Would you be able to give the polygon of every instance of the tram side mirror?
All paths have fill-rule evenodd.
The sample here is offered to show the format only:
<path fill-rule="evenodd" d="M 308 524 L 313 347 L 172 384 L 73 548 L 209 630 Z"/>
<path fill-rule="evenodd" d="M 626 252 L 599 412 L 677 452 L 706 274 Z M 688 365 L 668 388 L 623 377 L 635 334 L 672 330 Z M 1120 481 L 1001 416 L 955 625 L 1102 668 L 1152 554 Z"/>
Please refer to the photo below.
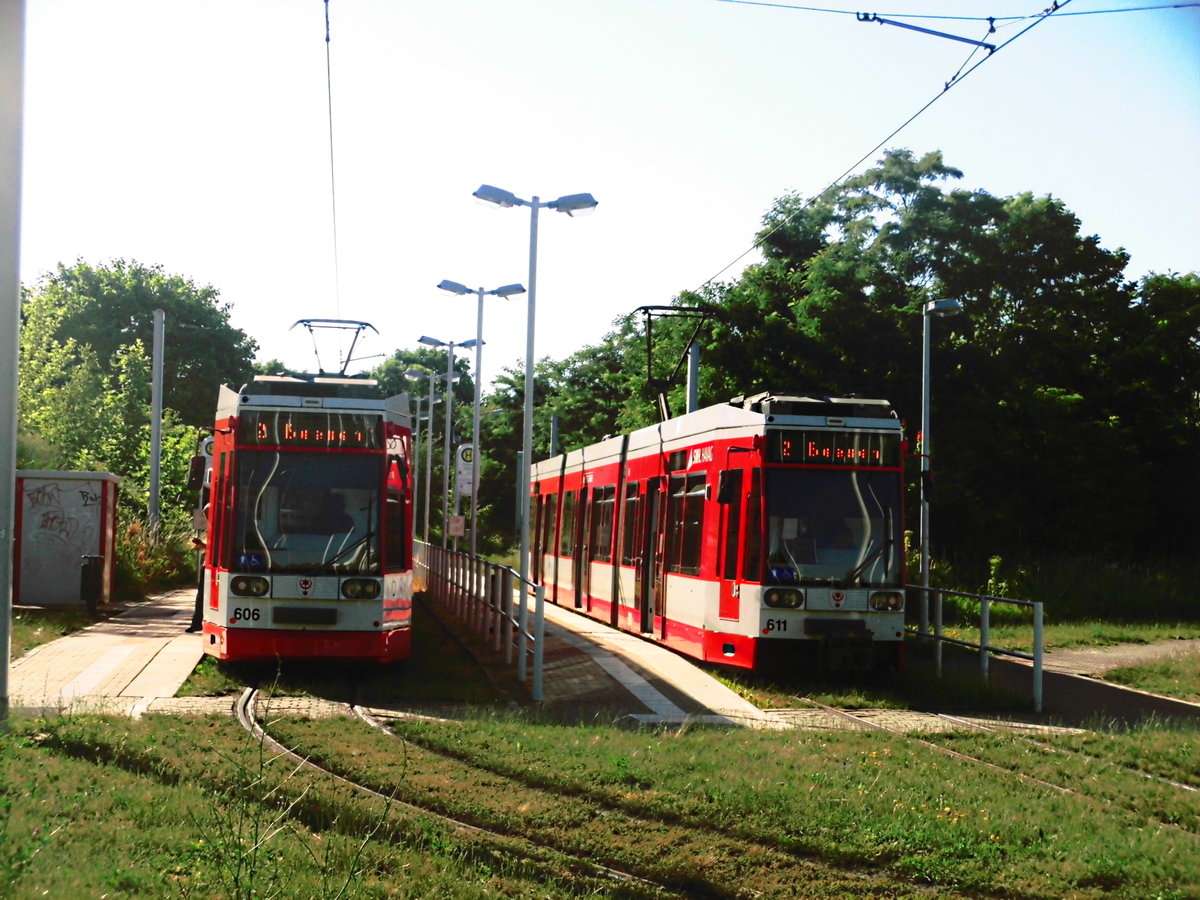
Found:
<path fill-rule="evenodd" d="M 198 491 L 204 486 L 204 478 L 207 465 L 207 458 L 203 455 L 194 455 L 190 461 L 186 489 L 190 491 Z"/>
<path fill-rule="evenodd" d="M 732 475 L 730 471 L 723 471 L 719 473 L 717 496 L 716 499 L 719 504 L 728 504 L 733 503 L 736 499 L 736 492 Z"/>
<path fill-rule="evenodd" d="M 405 459 L 397 455 L 393 455 L 389 457 L 389 469 L 393 464 L 396 468 L 397 474 L 401 485 L 407 485 L 408 481 L 408 467 Z"/>

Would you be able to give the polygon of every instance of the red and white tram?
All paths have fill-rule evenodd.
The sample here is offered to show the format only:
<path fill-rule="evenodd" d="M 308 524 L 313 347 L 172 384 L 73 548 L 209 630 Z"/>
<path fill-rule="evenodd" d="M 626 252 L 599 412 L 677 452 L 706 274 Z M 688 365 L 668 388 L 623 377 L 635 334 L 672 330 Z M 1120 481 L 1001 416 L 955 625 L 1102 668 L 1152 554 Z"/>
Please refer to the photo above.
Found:
<path fill-rule="evenodd" d="M 853 669 L 899 665 L 903 659 L 904 617 L 902 427 L 888 402 L 880 400 L 759 394 L 701 410 L 538 463 L 533 468 L 534 533 L 531 571 L 550 599 L 703 660 L 747 668 L 809 655 L 832 668 Z"/>
<path fill-rule="evenodd" d="M 407 395 L 383 399 L 375 381 L 348 377 L 258 376 L 239 391 L 221 387 L 207 488 L 208 520 L 202 588 L 204 651 L 223 660 L 324 657 L 386 662 L 407 658 L 411 644 L 412 576 L 412 506 L 411 423 Z"/>

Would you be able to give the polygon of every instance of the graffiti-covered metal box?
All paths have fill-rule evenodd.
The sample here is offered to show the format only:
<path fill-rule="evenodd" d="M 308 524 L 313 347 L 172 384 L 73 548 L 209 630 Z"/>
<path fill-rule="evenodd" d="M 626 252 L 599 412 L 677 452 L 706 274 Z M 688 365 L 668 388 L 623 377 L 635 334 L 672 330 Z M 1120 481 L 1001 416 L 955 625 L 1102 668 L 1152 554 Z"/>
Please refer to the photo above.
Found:
<path fill-rule="evenodd" d="M 84 564 L 102 566 L 98 602 L 105 603 L 109 601 L 115 568 L 115 518 L 118 477 L 109 473 L 17 470 L 13 599 L 16 604 L 40 606 L 82 605 L 86 600 L 81 595 L 81 576 Z"/>

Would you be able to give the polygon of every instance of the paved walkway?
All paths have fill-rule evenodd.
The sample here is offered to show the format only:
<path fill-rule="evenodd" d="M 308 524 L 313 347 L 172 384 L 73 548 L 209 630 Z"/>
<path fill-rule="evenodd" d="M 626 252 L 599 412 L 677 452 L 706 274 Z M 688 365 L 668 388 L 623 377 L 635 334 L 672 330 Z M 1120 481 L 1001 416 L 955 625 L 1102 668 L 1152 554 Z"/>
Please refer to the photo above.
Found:
<path fill-rule="evenodd" d="M 186 588 L 131 606 L 112 618 L 39 647 L 12 663 L 9 679 L 9 705 L 12 712 L 93 712 L 138 716 L 144 713 L 228 712 L 231 698 L 174 698 L 176 692 L 202 658 L 201 635 L 185 633 L 194 600 L 194 589 Z M 548 712 L 570 718 L 627 719 L 647 723 L 705 722 L 757 728 L 832 727 L 816 713 L 782 715 L 757 709 L 693 663 L 654 643 L 608 627 L 570 610 L 546 603 L 543 704 Z M 1200 718 L 1200 706 L 1138 693 L 1096 679 L 1102 672 L 1179 653 L 1200 654 L 1200 639 L 1053 652 L 1045 656 L 1044 691 L 1046 713 L 1063 721 L 1082 722 L 1101 716 L 1131 720 L 1153 715 Z M 992 681 L 1029 694 L 1029 665 L 996 658 L 991 661 Z"/>
<path fill-rule="evenodd" d="M 699 722 L 762 728 L 780 727 L 771 717 L 683 657 L 639 636 L 612 628 L 573 611 L 546 602 L 543 701 L 549 707 L 565 710 L 593 708 L 603 714 L 622 709 L 625 716 L 640 722 L 668 723 Z"/>
<path fill-rule="evenodd" d="M 133 605 L 114 617 L 31 650 L 11 665 L 9 677 L 9 706 L 13 712 L 98 712 L 139 716 L 161 698 L 172 698 L 203 656 L 200 635 L 184 633 L 191 619 L 195 595 L 195 587 L 164 594 L 146 603 Z"/>

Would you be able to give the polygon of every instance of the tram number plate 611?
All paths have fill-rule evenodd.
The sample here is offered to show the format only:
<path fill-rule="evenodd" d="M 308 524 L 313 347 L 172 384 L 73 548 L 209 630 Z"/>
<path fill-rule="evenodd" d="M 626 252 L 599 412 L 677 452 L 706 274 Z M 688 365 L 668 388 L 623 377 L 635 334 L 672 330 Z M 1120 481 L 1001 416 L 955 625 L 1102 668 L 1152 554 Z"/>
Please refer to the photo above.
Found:
<path fill-rule="evenodd" d="M 256 608 L 236 608 L 233 610 L 232 621 L 259 621 L 261 616 L 260 610 Z"/>
<path fill-rule="evenodd" d="M 786 619 L 766 619 L 763 631 L 764 634 L 775 632 L 786 632 L 788 623 Z"/>

